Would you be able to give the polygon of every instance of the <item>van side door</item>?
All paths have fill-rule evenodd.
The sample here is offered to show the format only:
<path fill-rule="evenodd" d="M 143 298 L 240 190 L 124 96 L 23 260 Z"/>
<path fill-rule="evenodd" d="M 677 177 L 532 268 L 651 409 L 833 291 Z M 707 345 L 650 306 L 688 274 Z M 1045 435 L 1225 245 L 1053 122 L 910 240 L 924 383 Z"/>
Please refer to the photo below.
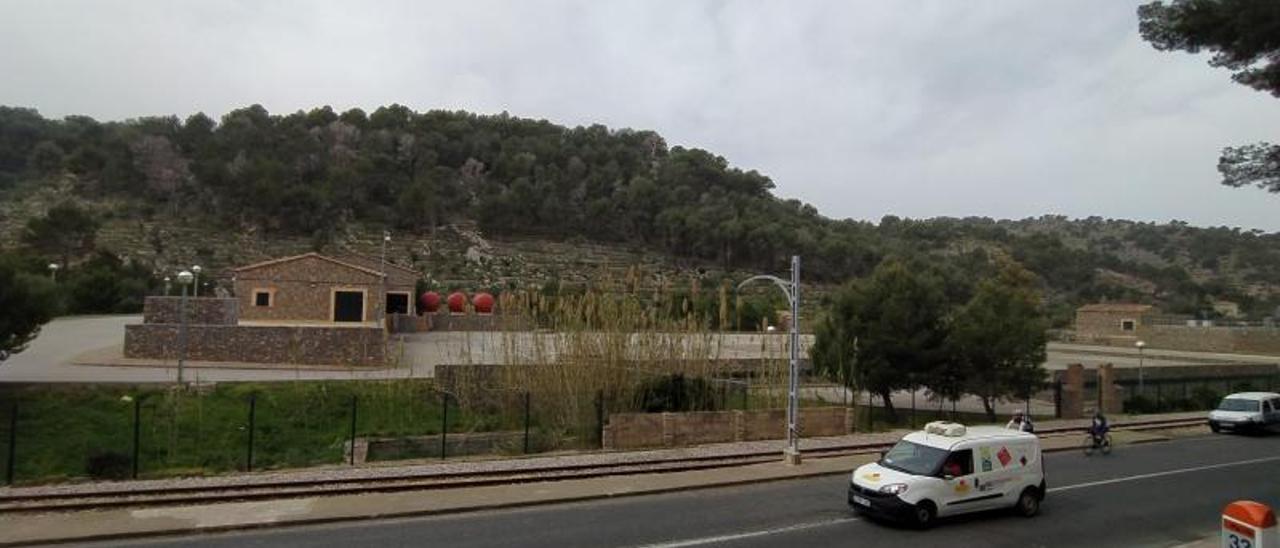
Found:
<path fill-rule="evenodd" d="M 979 480 L 975 474 L 974 450 L 970 448 L 952 450 L 945 461 L 940 472 L 944 483 L 945 495 L 939 503 L 940 514 L 947 515 L 967 512 L 989 508 L 990 497 L 978 489 Z"/>

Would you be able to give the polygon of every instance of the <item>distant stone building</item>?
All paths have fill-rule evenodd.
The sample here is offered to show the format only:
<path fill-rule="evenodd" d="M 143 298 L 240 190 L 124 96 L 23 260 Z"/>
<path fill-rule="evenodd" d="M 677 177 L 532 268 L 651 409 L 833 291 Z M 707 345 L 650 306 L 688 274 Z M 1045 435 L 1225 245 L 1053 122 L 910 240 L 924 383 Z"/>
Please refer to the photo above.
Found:
<path fill-rule="evenodd" d="M 1127 303 L 1099 303 L 1081 306 L 1077 309 L 1075 330 L 1077 338 L 1105 342 L 1110 338 L 1129 339 L 1136 341 L 1145 321 L 1156 315 L 1156 309 L 1150 305 Z"/>
<path fill-rule="evenodd" d="M 1215 300 L 1212 304 L 1213 310 L 1219 315 L 1224 318 L 1233 319 L 1240 318 L 1241 314 L 1240 307 L 1238 303 L 1232 301 L 1220 300 Z"/>
<path fill-rule="evenodd" d="M 382 263 L 379 259 L 353 255 L 336 258 L 314 253 L 307 253 L 258 263 L 233 269 L 235 292 L 238 300 L 241 320 L 254 322 L 379 323 L 383 313 L 410 315 L 415 313 L 413 293 L 419 273 L 410 269 L 389 263 Z"/>
<path fill-rule="evenodd" d="M 181 356 L 194 361 L 214 362 L 374 366 L 387 364 L 387 332 L 419 331 L 413 293 L 419 273 L 407 268 L 354 254 L 338 258 L 309 253 L 262 262 L 233 269 L 235 297 L 146 297 L 143 323 L 126 326 L 124 353 L 125 358 L 174 360 Z M 184 300 L 186 309 L 184 329 L 182 309 Z M 186 329 L 185 345 L 179 334 Z"/>

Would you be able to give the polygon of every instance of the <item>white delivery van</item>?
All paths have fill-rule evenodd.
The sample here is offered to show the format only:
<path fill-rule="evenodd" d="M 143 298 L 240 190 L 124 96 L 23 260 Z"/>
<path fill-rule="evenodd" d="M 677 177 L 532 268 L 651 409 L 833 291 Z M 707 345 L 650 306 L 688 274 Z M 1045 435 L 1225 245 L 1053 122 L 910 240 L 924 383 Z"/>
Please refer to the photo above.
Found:
<path fill-rule="evenodd" d="M 1033 434 L 993 426 L 967 427 L 957 423 L 932 422 L 924 430 L 908 434 L 876 462 L 861 466 L 853 472 L 848 493 L 848 504 L 860 513 L 907 521 L 922 527 L 930 525 L 937 517 L 1000 508 L 1011 508 L 1027 518 L 1037 513 L 1047 491 L 1039 439 Z"/>
<path fill-rule="evenodd" d="M 1228 395 L 1219 403 L 1218 407 L 1209 413 L 1208 424 L 1213 432 L 1218 432 L 1224 429 L 1235 431 L 1253 430 L 1258 431 L 1272 430 L 1280 427 L 1280 394 L 1268 392 L 1243 392 Z"/>

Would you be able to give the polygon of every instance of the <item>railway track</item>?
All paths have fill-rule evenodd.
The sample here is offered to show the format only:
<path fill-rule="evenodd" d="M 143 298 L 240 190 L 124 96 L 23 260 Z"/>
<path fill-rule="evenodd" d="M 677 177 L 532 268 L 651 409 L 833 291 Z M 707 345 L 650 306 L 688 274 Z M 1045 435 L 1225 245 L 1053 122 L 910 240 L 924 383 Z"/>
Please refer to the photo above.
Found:
<path fill-rule="evenodd" d="M 624 463 L 557 465 L 523 469 L 459 472 L 423 472 L 371 477 L 360 477 L 258 481 L 217 485 L 182 485 L 158 487 L 131 488 L 27 494 L 0 494 L 0 515 L 9 514 L 133 507 L 171 506 L 308 497 L 448 489 L 653 473 L 691 471 L 778 462 L 777 450 L 752 453 L 685 457 L 655 461 Z M 862 443 L 804 449 L 803 454 L 810 458 L 826 458 L 878 452 L 889 448 L 892 443 Z M 1114 430 L 1150 430 L 1202 425 L 1204 419 L 1166 419 L 1130 422 L 1113 425 Z M 1037 433 L 1046 438 L 1075 435 L 1081 432 L 1081 427 L 1045 429 Z"/>

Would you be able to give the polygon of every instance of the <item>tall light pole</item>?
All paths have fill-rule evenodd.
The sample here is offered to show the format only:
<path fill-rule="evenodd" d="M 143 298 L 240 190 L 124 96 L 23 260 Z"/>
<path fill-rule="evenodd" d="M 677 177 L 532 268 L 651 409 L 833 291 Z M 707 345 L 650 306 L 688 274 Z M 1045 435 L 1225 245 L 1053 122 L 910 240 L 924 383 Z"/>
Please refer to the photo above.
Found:
<path fill-rule="evenodd" d="M 202 270 L 202 269 L 199 265 L 195 265 L 190 269 L 194 275 L 194 297 L 199 297 L 199 276 Z"/>
<path fill-rule="evenodd" d="M 163 278 L 164 286 L 164 296 L 169 296 L 170 292 L 171 279 L 168 275 Z"/>
<path fill-rule="evenodd" d="M 51 263 L 47 265 L 50 272 L 51 280 L 56 283 L 56 276 L 57 272 L 60 267 L 59 263 Z"/>
<path fill-rule="evenodd" d="M 737 290 L 749 283 L 756 281 L 771 281 L 784 293 L 789 303 L 791 311 L 789 376 L 787 421 L 788 425 L 787 436 L 787 446 L 784 450 L 784 462 L 791 464 L 800 464 L 801 458 L 798 443 L 798 377 L 799 347 L 800 257 L 796 255 L 791 257 L 791 278 L 789 282 L 773 275 L 759 275 L 750 277 L 737 285 Z"/>
<path fill-rule="evenodd" d="M 194 281 L 194 276 L 192 272 L 184 270 L 177 275 L 177 279 L 182 288 L 180 307 L 179 355 L 177 365 L 177 381 L 180 386 L 184 381 L 184 365 L 187 349 L 187 287 Z"/>
<path fill-rule="evenodd" d="M 1138 340 L 1135 344 L 1139 352 L 1139 357 L 1140 357 L 1138 369 L 1138 392 L 1140 395 L 1144 394 L 1144 372 L 1143 368 L 1144 362 L 1144 354 L 1145 342 Z"/>
<path fill-rule="evenodd" d="M 384 230 L 381 249 L 380 270 L 381 270 L 379 303 L 380 301 L 380 314 L 384 329 L 386 328 L 386 289 L 387 272 L 386 265 L 386 251 L 387 245 L 391 239 L 390 232 Z"/>

